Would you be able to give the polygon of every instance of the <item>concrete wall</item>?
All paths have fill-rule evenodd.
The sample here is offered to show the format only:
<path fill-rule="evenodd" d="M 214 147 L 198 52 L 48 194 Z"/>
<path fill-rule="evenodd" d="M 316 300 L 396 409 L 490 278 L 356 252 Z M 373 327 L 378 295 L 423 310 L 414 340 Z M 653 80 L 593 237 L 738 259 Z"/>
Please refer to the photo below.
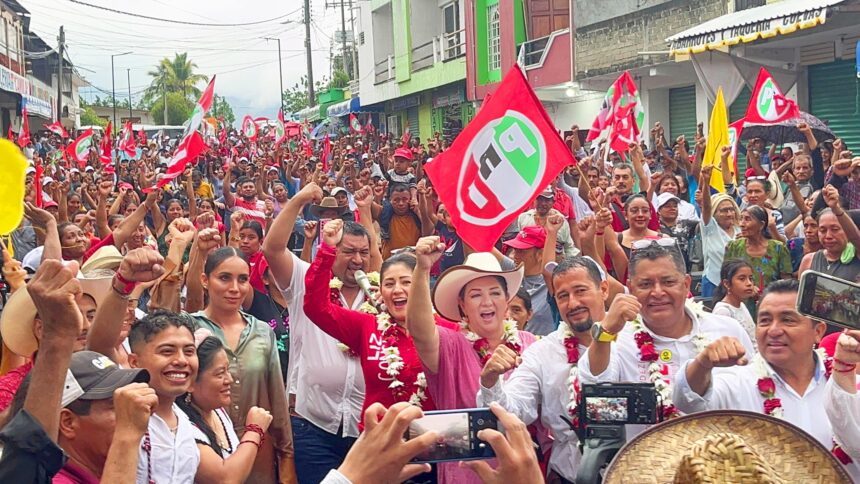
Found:
<path fill-rule="evenodd" d="M 586 0 L 575 0 L 574 20 L 577 28 L 581 28 L 628 14 L 635 11 L 648 9 L 667 3 L 673 0 L 606 0 L 602 1 Z"/>
<path fill-rule="evenodd" d="M 577 9 L 584 8 L 582 14 L 587 18 L 596 19 L 613 15 L 609 19 L 586 25 L 578 24 L 576 39 L 576 60 L 577 78 L 581 79 L 648 65 L 655 63 L 655 57 L 647 58 L 638 53 L 645 51 L 669 51 L 665 38 L 726 13 L 726 2 L 713 0 L 638 0 L 644 7 L 635 10 L 636 0 L 616 0 L 597 2 L 590 0 L 577 0 Z M 668 61 L 668 53 L 657 58 Z M 598 15 L 597 10 L 609 12 Z M 625 10 L 631 12 L 623 14 Z"/>

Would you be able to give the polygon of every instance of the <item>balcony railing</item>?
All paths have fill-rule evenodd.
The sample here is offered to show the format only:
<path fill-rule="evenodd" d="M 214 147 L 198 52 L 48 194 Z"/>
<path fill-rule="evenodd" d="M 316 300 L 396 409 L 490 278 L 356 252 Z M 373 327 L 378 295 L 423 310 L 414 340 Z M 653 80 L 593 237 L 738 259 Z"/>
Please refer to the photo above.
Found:
<path fill-rule="evenodd" d="M 412 49 L 412 63 L 411 68 L 413 72 L 423 69 L 431 67 L 435 64 L 437 56 L 436 47 L 436 39 L 431 39 L 431 40 Z"/>
<path fill-rule="evenodd" d="M 389 81 L 395 77 L 395 67 L 393 55 L 389 55 L 381 61 L 376 63 L 374 68 L 375 78 L 375 84 L 378 84 Z"/>
<path fill-rule="evenodd" d="M 466 39 L 465 29 L 460 29 L 462 30 L 444 34 L 438 38 L 442 61 L 448 61 L 465 55 L 465 37 Z"/>

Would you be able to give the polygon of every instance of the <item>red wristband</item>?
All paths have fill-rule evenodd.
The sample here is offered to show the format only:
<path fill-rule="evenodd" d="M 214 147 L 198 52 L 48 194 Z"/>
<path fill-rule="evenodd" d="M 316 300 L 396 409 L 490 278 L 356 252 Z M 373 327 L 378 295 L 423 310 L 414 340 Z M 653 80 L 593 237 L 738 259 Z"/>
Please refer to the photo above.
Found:
<path fill-rule="evenodd" d="M 838 369 L 834 366 L 833 371 L 841 373 L 850 373 L 854 372 L 857 366 L 856 364 L 852 364 L 838 360 L 833 357 L 833 365 L 839 365 L 844 369 Z"/>
<path fill-rule="evenodd" d="M 118 282 L 123 286 L 122 291 L 123 294 L 126 295 L 130 294 L 136 286 L 138 284 L 134 281 L 130 281 L 126 279 L 117 271 L 114 275 L 114 279 Z"/>
<path fill-rule="evenodd" d="M 248 432 L 252 432 L 257 433 L 260 437 L 261 443 L 265 441 L 265 433 L 262 428 L 258 425 L 254 424 L 249 424 L 245 426 L 245 431 Z"/>

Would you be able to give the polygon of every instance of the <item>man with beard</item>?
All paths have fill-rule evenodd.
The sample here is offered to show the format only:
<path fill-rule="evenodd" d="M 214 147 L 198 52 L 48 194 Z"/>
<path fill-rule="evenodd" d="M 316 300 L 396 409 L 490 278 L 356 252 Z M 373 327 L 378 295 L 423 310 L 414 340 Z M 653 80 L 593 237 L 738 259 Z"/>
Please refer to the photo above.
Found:
<path fill-rule="evenodd" d="M 565 259 L 554 268 L 551 281 L 555 291 L 555 299 L 563 320 L 558 329 L 532 345 L 524 352 L 520 364 L 515 352 L 502 345 L 497 348 L 481 372 L 481 387 L 477 400 L 478 406 L 486 406 L 495 401 L 529 425 L 539 419 L 551 432 L 554 440 L 552 454 L 549 464 L 550 469 L 569 482 L 574 482 L 581 454 L 577 449 L 577 438 L 568 421 L 575 417 L 579 391 L 571 391 L 570 377 L 577 378 L 579 357 L 592 342 L 592 329 L 596 320 L 611 325 L 617 325 L 635 317 L 641 306 L 635 297 L 622 294 L 616 296 L 609 312 L 605 312 L 605 302 L 609 296 L 609 287 L 598 266 L 591 258 L 579 256 Z M 500 377 L 512 369 L 513 373 L 502 386 Z"/>
<path fill-rule="evenodd" d="M 236 194 L 232 192 L 230 185 L 234 164 L 231 162 L 224 179 L 223 188 L 225 205 L 230 211 L 243 213 L 246 221 L 250 221 L 254 220 L 260 223 L 262 227 L 267 227 L 265 210 L 266 206 L 265 201 L 257 198 L 258 190 L 256 182 L 251 178 L 244 176 L 238 178 L 236 185 Z"/>

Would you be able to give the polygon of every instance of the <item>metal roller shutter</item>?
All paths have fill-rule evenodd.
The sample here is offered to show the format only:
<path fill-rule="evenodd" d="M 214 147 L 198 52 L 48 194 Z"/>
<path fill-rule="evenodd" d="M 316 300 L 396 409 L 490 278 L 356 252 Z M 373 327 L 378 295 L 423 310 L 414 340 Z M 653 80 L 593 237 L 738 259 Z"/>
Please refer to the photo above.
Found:
<path fill-rule="evenodd" d="M 671 145 L 677 137 L 683 134 L 691 145 L 694 143 L 697 122 L 696 113 L 696 99 L 695 86 L 671 89 L 670 88 L 669 99 L 670 139 L 668 140 Z"/>
<path fill-rule="evenodd" d="M 412 107 L 407 110 L 407 118 L 408 124 L 407 128 L 411 133 L 413 137 L 417 138 L 419 135 L 419 111 L 418 107 Z"/>
<path fill-rule="evenodd" d="M 857 78 L 854 63 L 849 61 L 838 61 L 826 64 L 813 65 L 808 67 L 810 113 L 826 122 L 836 136 L 842 138 L 848 148 L 856 153 L 860 151 L 860 82 Z"/>

